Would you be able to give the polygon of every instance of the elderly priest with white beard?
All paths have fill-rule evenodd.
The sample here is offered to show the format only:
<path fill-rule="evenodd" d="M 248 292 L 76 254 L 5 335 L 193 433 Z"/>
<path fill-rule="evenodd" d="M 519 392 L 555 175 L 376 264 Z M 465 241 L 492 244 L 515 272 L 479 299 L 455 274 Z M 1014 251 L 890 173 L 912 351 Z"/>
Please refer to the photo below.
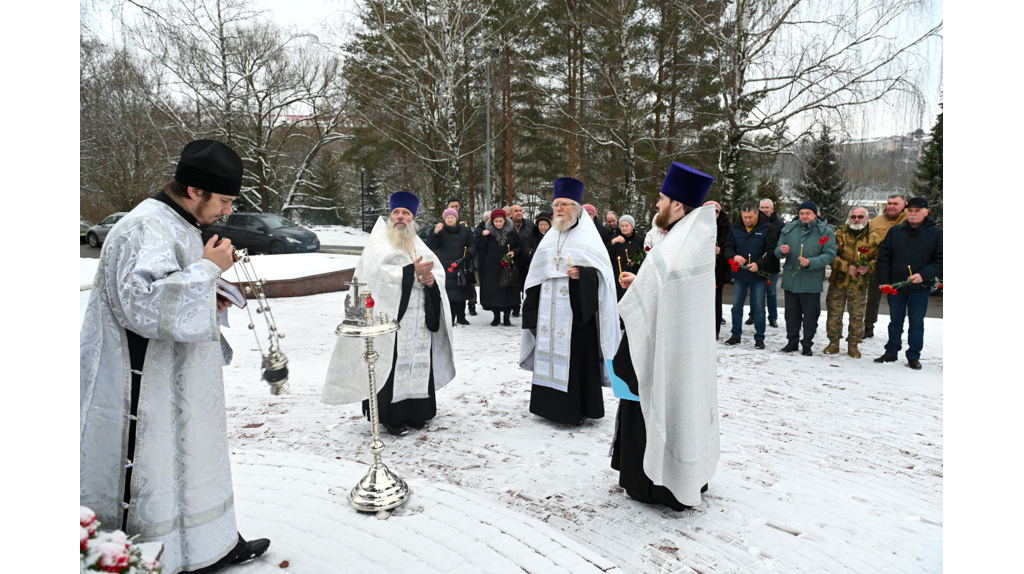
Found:
<path fill-rule="evenodd" d="M 390 197 L 391 215 L 378 218 L 353 275 L 366 286 L 375 303 L 374 310 L 397 318 L 401 328 L 396 332 L 378 336 L 374 342 L 380 356 L 375 370 L 389 373 L 386 383 L 378 388 L 377 401 L 380 421 L 391 435 L 405 434 L 409 428 L 421 429 L 436 415 L 435 392 L 455 377 L 449 304 L 444 292 L 445 273 L 437 257 L 416 234 L 417 225 L 414 220 L 420 202 L 413 193 L 398 191 Z M 331 359 L 321 401 L 328 404 L 347 404 L 363 400 L 363 413 L 369 418 L 369 389 L 367 368 L 361 357 L 366 343 L 360 338 L 338 337 Z"/>
<path fill-rule="evenodd" d="M 661 188 L 656 225 L 668 233 L 649 253 L 638 274 L 623 273 L 619 281 L 627 291 L 618 305 L 626 330 L 613 361 L 615 395 L 620 398 L 611 467 L 620 471 L 619 483 L 631 498 L 647 503 L 661 503 L 677 511 L 701 504 L 701 495 L 715 471 L 720 456 L 714 321 L 716 213 L 713 205 L 701 207 L 714 178 L 685 165 L 673 161 Z"/>
<path fill-rule="evenodd" d="M 553 214 L 550 231 L 546 233 L 535 251 L 525 283 L 526 296 L 522 313 L 521 367 L 533 371 L 530 412 L 557 423 L 580 425 L 587 418 L 600 418 L 604 416 L 602 387 L 611 385 L 606 361 L 613 356 L 621 337 L 616 302 L 615 277 L 606 248 L 591 218 L 582 216 L 583 182 L 565 176 L 554 181 Z"/>

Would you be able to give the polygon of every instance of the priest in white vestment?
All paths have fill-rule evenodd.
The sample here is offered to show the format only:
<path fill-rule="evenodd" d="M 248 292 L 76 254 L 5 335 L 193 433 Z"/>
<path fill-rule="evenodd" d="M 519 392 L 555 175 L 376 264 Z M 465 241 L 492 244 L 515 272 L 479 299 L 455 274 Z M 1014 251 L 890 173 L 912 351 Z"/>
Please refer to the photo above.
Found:
<path fill-rule="evenodd" d="M 614 374 L 628 385 L 628 392 L 615 389 L 620 400 L 612 456 L 612 468 L 620 471 L 619 483 L 631 498 L 647 503 L 662 503 L 678 511 L 701 504 L 701 495 L 715 471 L 720 456 L 714 319 L 716 214 L 713 206 L 701 206 L 714 178 L 683 164 L 672 162 L 661 189 L 656 224 L 669 231 L 649 252 L 638 274 L 623 273 L 620 281 L 626 291 L 618 306 L 626 331 L 613 362 Z"/>
<path fill-rule="evenodd" d="M 380 357 L 374 368 L 379 373 L 388 372 L 386 383 L 377 386 L 378 417 L 391 435 L 403 435 L 411 428 L 423 428 L 436 414 L 435 392 L 455 377 L 449 303 L 445 293 L 445 272 L 438 258 L 417 235 L 414 218 L 420 202 L 414 194 L 400 190 L 390 197 L 391 215 L 378 219 L 353 274 L 374 299 L 374 313 L 387 313 L 401 324 L 399 331 L 375 337 L 374 346 Z M 369 416 L 369 383 L 367 366 L 361 359 L 366 343 L 360 338 L 338 337 L 329 365 L 321 400 L 328 404 L 346 404 L 363 401 L 363 414 Z"/>
<path fill-rule="evenodd" d="M 559 178 L 554 183 L 553 215 L 550 229 L 544 236 L 533 255 L 525 284 L 526 295 L 522 313 L 521 367 L 533 371 L 530 405 L 530 412 L 557 423 L 580 425 L 587 418 L 604 417 L 603 386 L 611 386 L 606 361 L 613 357 L 621 336 L 616 305 L 615 275 L 605 246 L 590 216 L 582 215 L 583 183 L 573 178 Z"/>
<path fill-rule="evenodd" d="M 202 242 L 200 230 L 231 211 L 232 202 L 240 191 L 243 169 L 239 155 L 217 140 L 197 140 L 185 146 L 174 177 L 159 193 L 139 204 L 113 227 L 104 243 L 81 330 L 80 347 L 80 504 L 94 510 L 104 530 L 123 530 L 128 536 L 141 535 L 139 542 L 163 542 L 162 573 L 211 572 L 229 564 L 247 561 L 265 552 L 270 542 L 264 539 L 246 542 L 237 532 L 229 461 L 222 366 L 231 359 L 230 348 L 221 337 L 219 311 L 228 305 L 216 297 L 216 280 L 233 265 L 231 240 Z"/>

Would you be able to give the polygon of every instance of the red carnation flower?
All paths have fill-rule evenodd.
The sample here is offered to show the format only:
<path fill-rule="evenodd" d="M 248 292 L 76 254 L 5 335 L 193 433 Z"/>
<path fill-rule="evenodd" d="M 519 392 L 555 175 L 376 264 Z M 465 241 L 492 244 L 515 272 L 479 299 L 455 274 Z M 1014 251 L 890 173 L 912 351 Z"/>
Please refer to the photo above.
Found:
<path fill-rule="evenodd" d="M 739 268 L 739 264 L 735 260 L 731 260 L 730 259 L 729 264 L 733 272 L 737 272 Z"/>
<path fill-rule="evenodd" d="M 889 293 L 890 295 L 894 295 L 898 294 L 898 291 L 894 289 L 891 289 Z"/>
<path fill-rule="evenodd" d="M 770 281 L 767 281 L 768 286 L 769 285 L 772 285 L 773 284 L 772 281 L 768 280 Z"/>
<path fill-rule="evenodd" d="M 858 248 L 858 252 L 862 254 L 866 254 L 870 251 L 868 247 L 863 246 Z"/>
<path fill-rule="evenodd" d="M 829 237 L 825 236 L 820 239 L 819 240 L 819 245 L 823 245 L 828 242 L 828 238 Z"/>
<path fill-rule="evenodd" d="M 645 246 L 645 251 L 650 251 L 651 247 L 649 246 Z"/>
<path fill-rule="evenodd" d="M 501 261 L 502 267 L 509 267 L 509 263 L 506 261 Z"/>

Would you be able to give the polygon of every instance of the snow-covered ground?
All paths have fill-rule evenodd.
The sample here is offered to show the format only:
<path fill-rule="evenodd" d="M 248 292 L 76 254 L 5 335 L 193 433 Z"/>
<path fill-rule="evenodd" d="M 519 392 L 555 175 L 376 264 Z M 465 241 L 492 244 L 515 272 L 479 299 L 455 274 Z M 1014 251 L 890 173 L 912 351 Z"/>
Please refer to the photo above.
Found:
<path fill-rule="evenodd" d="M 327 406 L 318 402 L 345 296 L 343 292 L 272 301 L 290 363 L 292 394 L 274 398 L 260 379 L 259 357 L 252 334 L 242 326 L 223 330 L 235 351 L 234 364 L 224 369 L 239 530 L 247 537 L 270 537 L 274 544 L 264 558 L 237 571 L 276 573 L 284 560 L 291 572 L 317 574 L 341 565 L 349 572 L 382 571 L 385 559 L 393 572 L 461 571 L 531 572 L 604 570 L 630 572 L 937 572 L 943 569 L 943 320 L 927 318 L 922 371 L 907 369 L 904 363 L 877 365 L 870 360 L 883 352 L 884 338 L 862 342 L 863 359 L 820 355 L 820 342 L 811 357 L 778 353 L 785 342 L 784 329 L 767 328 L 766 351 L 753 349 L 753 327 L 744 327 L 742 344 L 727 348 L 728 326 L 724 326 L 717 350 L 723 455 L 701 506 L 681 513 L 632 501 L 621 489 L 607 457 L 617 402 L 606 389 L 606 416 L 575 428 L 553 424 L 528 413 L 530 373 L 518 368 L 519 328 L 489 326 L 489 314 L 469 318 L 473 325 L 454 329 L 457 377 L 438 393 L 438 416 L 424 429 L 399 437 L 385 436 L 384 462 L 411 485 L 414 495 L 386 522 L 353 511 L 344 496 L 369 466 L 369 425 L 356 406 Z M 816 341 L 823 341 L 825 316 L 822 312 Z M 80 292 L 83 312 L 90 290 Z"/>
<path fill-rule="evenodd" d="M 316 233 L 320 241 L 321 245 L 332 246 L 365 246 L 370 234 L 354 228 L 343 226 L 323 226 L 315 225 L 306 227 Z"/>

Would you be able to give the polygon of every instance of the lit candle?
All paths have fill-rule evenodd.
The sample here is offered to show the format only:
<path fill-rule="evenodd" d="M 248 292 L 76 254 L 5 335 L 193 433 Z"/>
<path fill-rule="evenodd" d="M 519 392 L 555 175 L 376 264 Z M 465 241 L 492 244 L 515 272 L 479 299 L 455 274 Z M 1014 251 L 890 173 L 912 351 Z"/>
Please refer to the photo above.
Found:
<path fill-rule="evenodd" d="M 568 263 L 571 269 L 572 266 L 571 259 L 571 256 L 567 255 L 568 261 Z"/>
<path fill-rule="evenodd" d="M 802 257 L 803 247 L 804 247 L 803 244 L 801 244 L 800 257 Z"/>
<path fill-rule="evenodd" d="M 622 272 L 621 265 L 621 256 L 617 256 L 618 262 L 619 274 L 621 277 Z"/>

